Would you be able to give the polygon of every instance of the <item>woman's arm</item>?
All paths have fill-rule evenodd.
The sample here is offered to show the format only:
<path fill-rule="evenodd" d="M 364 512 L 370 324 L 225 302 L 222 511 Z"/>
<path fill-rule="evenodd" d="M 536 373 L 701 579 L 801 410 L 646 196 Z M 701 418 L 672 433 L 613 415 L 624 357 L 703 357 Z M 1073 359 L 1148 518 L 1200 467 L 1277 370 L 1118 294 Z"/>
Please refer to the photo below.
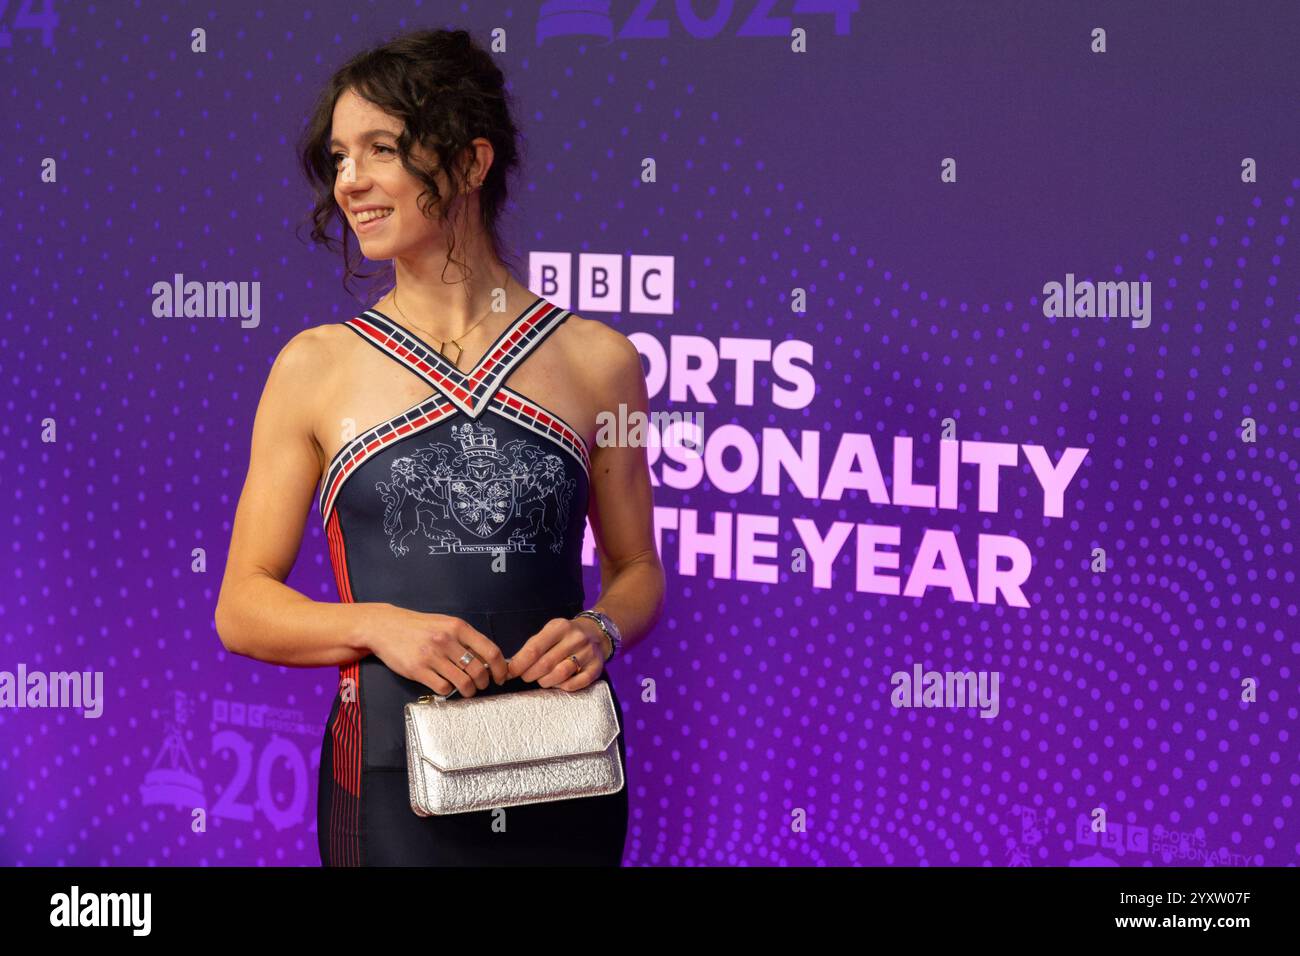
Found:
<path fill-rule="evenodd" d="M 294 666 L 341 665 L 369 655 L 367 618 L 378 605 L 317 602 L 283 584 L 296 560 L 320 471 L 320 459 L 310 422 L 310 411 L 306 397 L 319 389 L 322 372 L 328 367 L 329 349 L 322 329 L 308 329 L 294 336 L 281 350 L 270 371 L 254 421 L 248 472 L 237 507 L 226 566 L 215 613 L 216 628 L 223 645 L 232 652 L 268 662 Z"/>
<path fill-rule="evenodd" d="M 665 590 L 665 574 L 657 550 L 654 532 L 653 497 L 645 447 L 610 446 L 597 446 L 592 452 L 592 491 L 589 514 L 600 563 L 602 591 L 593 607 L 607 614 L 620 629 L 625 650 L 649 632 L 662 614 Z M 595 371 L 601 410 L 617 416 L 620 404 L 626 406 L 628 416 L 637 411 L 649 416 L 647 391 L 639 353 L 626 337 L 614 332 L 589 366 Z M 581 626 L 600 630 L 594 621 L 580 619 Z M 608 640 L 600 636 L 608 654 Z"/>
<path fill-rule="evenodd" d="M 655 542 L 652 489 L 645 447 L 598 446 L 591 451 L 591 472 L 588 511 L 602 571 L 602 591 L 594 607 L 608 615 L 619 629 L 626 649 L 644 637 L 658 621 L 664 605 L 665 577 Z M 599 625 L 587 617 L 571 619 L 553 618 L 527 640 L 510 660 L 506 676 L 570 691 L 582 689 L 598 678 L 611 648 Z M 595 394 L 598 413 L 618 414 L 620 403 L 627 411 L 648 414 L 647 391 L 639 354 L 628 338 L 599 323 L 591 323 L 596 333 L 582 340 L 583 387 Z"/>

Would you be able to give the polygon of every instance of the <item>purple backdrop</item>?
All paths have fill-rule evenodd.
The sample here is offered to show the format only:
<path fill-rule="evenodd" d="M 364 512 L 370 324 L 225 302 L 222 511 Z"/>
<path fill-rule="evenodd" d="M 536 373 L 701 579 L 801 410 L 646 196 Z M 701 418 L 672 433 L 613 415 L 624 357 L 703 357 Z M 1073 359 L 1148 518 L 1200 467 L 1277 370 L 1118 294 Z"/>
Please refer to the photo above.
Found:
<path fill-rule="evenodd" d="M 298 329 L 355 315 L 336 257 L 294 237 L 309 204 L 292 148 L 313 96 L 346 56 L 403 28 L 463 25 L 483 41 L 499 26 L 528 151 L 510 221 L 534 291 L 679 358 L 651 407 L 703 413 L 708 469 L 698 478 L 661 458 L 653 465 L 669 606 L 659 629 L 611 669 L 626 709 L 632 810 L 626 864 L 1289 865 L 1297 860 L 1296 562 L 1290 509 L 1297 505 L 1295 354 L 1300 273 L 1288 241 L 1300 175 L 1295 3 L 1067 3 L 775 3 L 654 3 L 646 15 L 631 3 L 353 5 L 128 3 L 0 9 L 0 49 L 8 85 L 1 198 L 5 273 L 3 468 L 10 539 L 0 615 L 0 671 L 102 673 L 102 715 L 67 707 L 0 708 L 0 862 L 11 864 L 314 864 L 317 755 L 337 672 L 273 667 L 225 654 L 211 620 L 257 401 L 273 356 Z M 895 435 L 915 438 L 915 481 L 934 483 L 946 418 L 955 439 L 1089 450 L 1053 518 L 1024 457 L 1002 473 L 998 511 L 978 511 L 976 466 L 963 464 L 957 510 L 876 504 L 865 490 L 818 497 L 844 436 L 870 434 L 892 493 Z M 851 533 L 824 588 L 796 550 L 839 523 L 900 528 L 897 577 L 906 582 L 925 528 L 952 532 L 974 585 L 978 535 L 1016 536 L 1033 556 L 1024 607 L 959 600 L 942 588 L 911 598 L 856 589 L 864 560 Z M 815 396 L 780 403 L 788 378 L 759 361 L 748 402 L 731 359 L 721 359 L 710 389 L 667 398 L 723 339 L 808 343 Z M 1047 317 L 1043 285 L 1067 277 L 1152 283 L 1150 327 L 1119 317 Z M 894 707 L 891 675 L 917 666 L 1000 674 L 999 709 Z M 743 468 L 746 432 L 762 451 L 764 428 L 821 440 L 812 496 L 783 474 L 777 495 L 755 478 L 730 491 L 725 471 Z M 156 317 L 153 285 L 186 281 L 259 283 L 259 317 Z M 316 514 L 289 584 L 317 600 L 338 600 Z M 635 300 L 633 280 L 644 256 L 672 270 L 662 313 Z M 612 302 L 579 299 L 577 289 L 602 267 L 624 283 Z M 712 549 L 725 541 L 730 561 L 683 561 L 683 544 Z M 741 525 L 766 533 L 768 547 L 740 542 Z M 806 53 L 792 50 L 791 27 L 806 29 Z"/>

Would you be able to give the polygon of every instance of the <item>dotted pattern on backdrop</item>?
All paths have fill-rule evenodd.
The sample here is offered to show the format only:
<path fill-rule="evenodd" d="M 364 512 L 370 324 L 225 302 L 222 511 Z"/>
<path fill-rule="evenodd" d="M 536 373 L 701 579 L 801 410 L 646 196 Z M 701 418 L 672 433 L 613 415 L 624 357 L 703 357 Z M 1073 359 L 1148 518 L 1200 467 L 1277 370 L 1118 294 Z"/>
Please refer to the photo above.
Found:
<path fill-rule="evenodd" d="M 814 213 L 735 139 L 728 167 L 753 166 L 726 197 L 758 218 L 732 223 L 733 238 L 759 240 L 715 291 L 762 290 L 666 321 L 629 317 L 620 328 L 706 335 L 789 335 L 775 290 L 802 283 L 818 306 L 809 331 L 818 355 L 819 398 L 799 414 L 758 409 L 732 415 L 726 384 L 718 416 L 747 428 L 821 428 L 827 449 L 842 430 L 918 436 L 917 475 L 932 467 L 940 419 L 956 418 L 959 437 L 1091 447 L 1065 519 L 1044 520 L 1032 497 L 992 514 L 960 512 L 890 509 L 879 519 L 903 524 L 903 560 L 923 527 L 1021 534 L 1037 557 L 1026 610 L 816 590 L 785 571 L 777 587 L 671 575 L 672 604 L 657 633 L 613 673 L 627 712 L 632 817 L 625 857 L 629 864 L 1137 865 L 1190 862 L 1294 863 L 1300 846 L 1293 805 L 1297 786 L 1294 559 L 1296 271 L 1284 255 L 1299 180 L 1226 198 L 1212 231 L 1187 231 L 1112 275 L 1153 281 L 1153 325 L 1138 338 L 1121 320 L 1044 319 L 1039 301 L 959 302 L 894 273 L 858 248 L 837 210 Z M 335 301 L 322 258 L 289 246 L 296 206 L 267 192 L 294 188 L 285 129 L 358 29 L 309 11 L 256 10 L 232 25 L 214 10 L 151 11 L 94 5 L 62 15 L 60 43 L 76 49 L 56 73 L 20 33 L 5 58 L 19 111 L 5 123 L 15 142 L 4 203 L 13 280 L 1 354 L 7 394 L 0 461 L 15 504 L 10 520 L 11 588 L 0 600 L 0 668 L 105 670 L 107 716 L 95 722 L 60 711 L 0 711 L 0 776 L 12 783 L 0 823 L 0 863 L 32 864 L 316 864 L 315 773 L 333 674 L 253 664 L 222 652 L 210 622 L 257 396 L 276 348 L 301 326 L 348 318 L 346 306 L 304 312 L 299 301 Z M 162 325 L 140 313 L 141 289 L 175 272 L 261 279 L 273 293 L 256 333 L 198 320 Z M 998 669 L 1006 678 L 999 717 L 890 708 L 889 674 L 918 660 L 928 667 Z M 873 521 L 866 500 L 805 502 L 791 485 L 780 499 L 724 495 L 704 485 L 697 493 L 657 492 L 658 503 L 701 510 L 781 514 L 786 548 L 797 545 L 788 519 Z M 319 600 L 335 600 L 322 531 L 311 520 L 291 585 Z M 237 59 L 216 43 L 198 68 L 167 35 L 192 22 L 232 29 Z M 15 177 L 49 154 L 68 172 L 52 190 Z M 1104 806 L 1120 845 L 1090 838 L 1078 819 Z M 685 225 L 679 258 L 724 270 L 722 251 L 691 251 Z M 1245 415 L 1260 420 L 1260 443 L 1242 444 L 1236 430 Z M 1093 576 L 1089 551 L 1105 545 L 1113 570 Z M 533 51 L 512 64 L 515 86 L 529 82 Z M 1259 679 L 1258 703 L 1238 701 L 1244 676 Z M 208 807 L 208 832 L 192 833 L 191 805 Z M 569 215 L 585 212 L 606 187 L 595 181 Z M 58 444 L 37 440 L 45 416 L 58 421 Z M 602 107 L 630 95 L 611 74 Z M 658 704 L 640 702 L 641 678 L 657 680 Z M 193 547 L 207 550 L 207 576 L 191 574 Z M 537 162 L 538 180 L 579 151 Z M 792 809 L 807 811 L 808 833 L 791 832 Z M 669 84 L 675 60 L 662 57 L 660 82 Z M 637 117 L 612 117 L 601 126 L 616 131 Z M 853 581 L 847 552 L 836 581 Z M 701 241 L 719 231 L 699 217 Z"/>

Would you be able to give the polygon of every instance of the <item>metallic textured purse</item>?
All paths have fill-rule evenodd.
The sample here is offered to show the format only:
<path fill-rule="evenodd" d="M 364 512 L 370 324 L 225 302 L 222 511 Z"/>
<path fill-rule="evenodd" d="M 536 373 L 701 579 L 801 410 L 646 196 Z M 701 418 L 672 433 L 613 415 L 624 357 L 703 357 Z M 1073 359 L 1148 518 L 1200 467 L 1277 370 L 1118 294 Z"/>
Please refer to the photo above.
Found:
<path fill-rule="evenodd" d="M 608 682 L 600 679 L 577 691 L 543 688 L 453 700 L 437 695 L 424 696 L 404 707 L 406 733 L 410 805 L 418 816 L 442 815 L 615 793 L 623 788 L 624 776 L 617 741 L 619 727 Z"/>

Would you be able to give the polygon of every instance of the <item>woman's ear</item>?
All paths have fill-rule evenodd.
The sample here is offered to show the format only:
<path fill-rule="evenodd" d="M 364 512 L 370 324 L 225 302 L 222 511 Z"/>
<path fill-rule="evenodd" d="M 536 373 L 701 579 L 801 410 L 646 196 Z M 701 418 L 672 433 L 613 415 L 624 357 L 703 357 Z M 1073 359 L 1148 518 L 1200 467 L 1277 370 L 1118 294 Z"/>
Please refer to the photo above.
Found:
<path fill-rule="evenodd" d="M 494 153 L 490 141 L 483 137 L 477 137 L 470 143 L 466 179 L 466 191 L 471 192 L 481 187 L 485 181 L 494 158 Z"/>

